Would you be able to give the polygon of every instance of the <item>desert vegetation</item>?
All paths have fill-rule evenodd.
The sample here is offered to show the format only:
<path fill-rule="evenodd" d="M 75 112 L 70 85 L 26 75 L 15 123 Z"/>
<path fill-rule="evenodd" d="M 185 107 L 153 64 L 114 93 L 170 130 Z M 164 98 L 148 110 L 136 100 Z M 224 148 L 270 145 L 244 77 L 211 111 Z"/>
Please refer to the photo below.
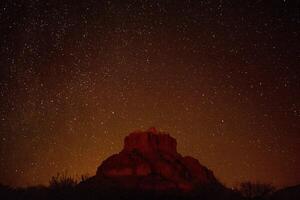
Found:
<path fill-rule="evenodd" d="M 27 200 L 40 200 L 47 199 L 45 200 L 59 199 L 63 200 L 74 199 L 94 199 L 92 200 L 101 199 L 175 199 L 189 199 L 194 200 L 199 199 L 203 200 L 216 199 L 257 200 L 261 200 L 286 199 L 286 197 L 278 198 L 273 197 L 276 192 L 275 188 L 271 184 L 250 182 L 250 181 L 241 183 L 233 190 L 222 191 L 217 188 L 211 187 L 199 187 L 197 190 L 187 193 L 176 191 L 155 192 L 151 191 L 128 190 L 119 188 L 110 187 L 106 185 L 100 188 L 84 188 L 80 187 L 80 183 L 89 180 L 87 175 L 79 176 L 72 176 L 65 173 L 58 173 L 54 176 L 50 178 L 48 186 L 39 186 L 23 188 L 14 188 L 0 184 L 0 199 Z M 288 198 L 292 200 L 300 197 L 295 195 Z"/>
<path fill-rule="evenodd" d="M 270 196 L 272 195 L 275 190 L 275 187 L 270 184 L 265 183 L 253 182 L 248 181 L 246 182 L 241 182 L 237 189 L 242 196 L 247 199 L 266 199 Z"/>

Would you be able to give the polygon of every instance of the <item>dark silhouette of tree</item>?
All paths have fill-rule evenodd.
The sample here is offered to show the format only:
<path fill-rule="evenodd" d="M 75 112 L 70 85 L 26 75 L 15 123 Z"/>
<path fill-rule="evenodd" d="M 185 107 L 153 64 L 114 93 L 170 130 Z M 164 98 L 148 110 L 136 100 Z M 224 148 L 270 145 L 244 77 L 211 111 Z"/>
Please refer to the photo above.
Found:
<path fill-rule="evenodd" d="M 254 183 L 249 181 L 240 183 L 237 189 L 245 198 L 250 199 L 262 199 L 268 196 L 274 192 L 275 190 L 275 186 L 274 188 L 271 184 L 261 183 L 257 183 L 259 182 Z"/>

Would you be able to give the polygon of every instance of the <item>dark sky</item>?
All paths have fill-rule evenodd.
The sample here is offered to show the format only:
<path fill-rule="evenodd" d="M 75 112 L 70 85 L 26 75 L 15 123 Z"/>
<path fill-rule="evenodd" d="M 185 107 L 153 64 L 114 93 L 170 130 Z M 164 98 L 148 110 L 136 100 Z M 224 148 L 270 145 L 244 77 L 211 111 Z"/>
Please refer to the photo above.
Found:
<path fill-rule="evenodd" d="M 282 0 L 265 1 L 261 0 L 203 0 L 129 1 L 107 1 L 91 0 L 79 1 L 5 0 L 0 2 L 0 160 L 0 183 L 16 186 L 46 184 L 52 175 L 66 170 L 70 175 L 94 174 L 98 165 L 107 157 L 121 150 L 124 136 L 137 129 L 147 129 L 152 126 L 169 133 L 177 139 L 179 152 L 196 158 L 214 172 L 218 179 L 228 186 L 233 186 L 242 181 L 259 181 L 280 187 L 300 184 L 300 1 Z"/>

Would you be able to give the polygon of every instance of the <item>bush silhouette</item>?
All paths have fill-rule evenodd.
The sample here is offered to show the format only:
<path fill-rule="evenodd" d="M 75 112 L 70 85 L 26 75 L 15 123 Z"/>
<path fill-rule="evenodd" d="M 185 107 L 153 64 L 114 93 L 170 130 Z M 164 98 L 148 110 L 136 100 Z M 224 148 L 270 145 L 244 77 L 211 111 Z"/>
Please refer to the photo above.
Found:
<path fill-rule="evenodd" d="M 49 182 L 49 188 L 52 189 L 69 189 L 73 188 L 78 184 L 77 180 L 73 177 L 68 175 L 67 172 L 65 172 L 61 174 L 59 173 L 56 174 L 58 175 L 52 177 Z"/>
<path fill-rule="evenodd" d="M 263 199 L 272 194 L 275 190 L 275 189 L 271 184 L 261 183 L 255 182 L 255 183 L 249 181 L 240 183 L 237 189 L 246 199 Z"/>

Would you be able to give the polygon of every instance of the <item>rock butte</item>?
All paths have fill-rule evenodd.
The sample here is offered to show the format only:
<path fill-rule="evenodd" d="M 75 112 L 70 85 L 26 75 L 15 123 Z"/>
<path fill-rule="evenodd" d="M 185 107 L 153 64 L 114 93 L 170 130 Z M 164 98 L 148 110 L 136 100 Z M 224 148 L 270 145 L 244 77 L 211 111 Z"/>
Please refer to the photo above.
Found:
<path fill-rule="evenodd" d="M 168 134 L 158 131 L 154 128 L 151 128 L 146 131 L 137 131 L 130 134 L 124 139 L 124 147 L 122 151 L 109 157 L 98 167 L 96 175 L 81 184 L 91 184 L 94 186 L 108 181 L 112 182 L 119 187 L 149 190 L 167 190 L 178 189 L 184 191 L 190 191 L 199 186 L 208 185 L 219 186 L 221 185 L 217 180 L 211 171 L 199 163 L 198 160 L 188 156 L 184 157 L 177 152 L 177 141 Z"/>

